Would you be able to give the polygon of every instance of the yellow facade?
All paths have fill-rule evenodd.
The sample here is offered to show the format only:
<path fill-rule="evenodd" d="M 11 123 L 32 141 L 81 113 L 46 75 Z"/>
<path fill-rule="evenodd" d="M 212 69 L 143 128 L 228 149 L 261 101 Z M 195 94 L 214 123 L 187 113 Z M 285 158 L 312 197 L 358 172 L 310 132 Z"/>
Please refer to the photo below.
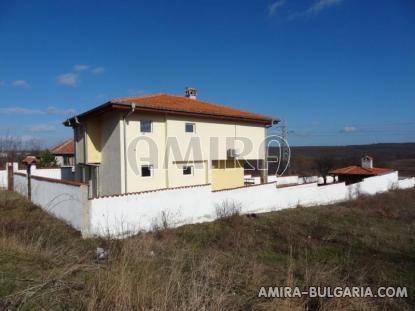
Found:
<path fill-rule="evenodd" d="M 122 114 L 109 114 L 104 117 L 89 120 L 84 123 L 86 130 L 86 147 L 87 163 L 113 162 L 100 164 L 106 170 L 101 170 L 100 178 L 101 188 L 106 191 L 112 187 L 111 183 L 116 180 L 121 184 L 116 186 L 124 192 L 135 192 L 147 190 L 205 184 L 211 183 L 213 190 L 217 190 L 240 187 L 244 186 L 244 169 L 238 164 L 228 160 L 228 149 L 238 149 L 242 154 L 242 159 L 265 159 L 264 144 L 266 128 L 260 125 L 194 118 L 190 118 L 150 113 L 137 112 L 128 116 L 125 122 Z M 143 120 L 152 121 L 152 127 L 151 132 L 141 133 L 140 124 Z M 150 164 L 152 168 L 152 176 L 141 176 L 141 167 Z M 193 123 L 195 131 L 191 133 L 185 131 L 185 123 Z M 192 166 L 191 174 L 184 174 L 184 166 Z M 241 144 L 244 139 L 250 142 L 246 147 Z M 115 122 L 109 122 L 108 118 L 113 118 Z M 155 153 L 151 146 L 156 147 Z M 116 153 L 120 157 L 113 157 Z"/>
<path fill-rule="evenodd" d="M 87 141 L 87 163 L 101 163 L 101 124 L 100 120 L 95 119 L 91 119 L 86 123 Z"/>
<path fill-rule="evenodd" d="M 242 187 L 244 186 L 244 168 L 237 162 L 226 160 L 228 161 L 214 161 L 213 164 L 214 168 L 212 168 L 212 191 L 227 189 Z"/>

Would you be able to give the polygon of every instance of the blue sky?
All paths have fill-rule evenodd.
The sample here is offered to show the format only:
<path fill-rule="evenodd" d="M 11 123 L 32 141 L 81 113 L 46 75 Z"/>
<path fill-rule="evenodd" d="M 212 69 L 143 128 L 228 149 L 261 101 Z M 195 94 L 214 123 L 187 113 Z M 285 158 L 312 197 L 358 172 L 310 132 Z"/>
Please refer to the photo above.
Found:
<path fill-rule="evenodd" d="M 272 1 L 252 0 L 226 1 L 222 0 L 184 1 L 0 1 L 0 134 L 39 139 L 47 146 L 71 136 L 71 131 L 60 124 L 68 116 L 82 112 L 115 97 L 164 92 L 181 95 L 188 84 L 199 89 L 198 98 L 286 119 L 290 132 L 290 144 L 295 145 L 334 145 L 415 141 L 415 4 L 413 0 L 378 1 L 344 0 Z"/>

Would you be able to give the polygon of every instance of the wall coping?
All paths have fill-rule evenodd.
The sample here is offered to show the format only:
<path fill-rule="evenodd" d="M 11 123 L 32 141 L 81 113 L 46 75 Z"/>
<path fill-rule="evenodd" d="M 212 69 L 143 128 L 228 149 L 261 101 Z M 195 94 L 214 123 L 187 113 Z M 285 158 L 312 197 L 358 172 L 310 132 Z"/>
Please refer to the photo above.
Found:
<path fill-rule="evenodd" d="M 213 192 L 220 192 L 234 190 L 248 188 L 260 186 L 274 184 L 278 183 L 276 182 L 278 181 L 274 181 L 272 182 L 263 183 L 259 184 L 249 185 L 238 187 L 224 189 L 216 190 L 211 191 Z"/>
<path fill-rule="evenodd" d="M 79 187 L 83 185 L 87 186 L 87 184 L 85 183 L 74 181 L 66 180 L 56 179 L 40 176 L 31 175 L 31 179 L 55 183 L 58 183 L 73 186 L 77 186 Z M 22 176 L 23 177 L 27 177 L 27 174 L 19 172 L 14 172 L 14 175 Z"/>
<path fill-rule="evenodd" d="M 148 190 L 136 192 L 122 193 L 118 194 L 106 195 L 98 196 L 88 199 L 91 200 L 105 198 L 116 197 L 120 197 L 132 195 L 139 195 L 148 193 L 166 191 L 173 190 L 186 189 L 200 187 L 210 186 L 212 184 L 208 183 L 207 184 L 203 184 L 186 186 L 175 187 L 167 188 L 163 188 Z"/>
<path fill-rule="evenodd" d="M 31 179 L 50 182 L 54 183 L 58 183 L 73 186 L 83 186 L 83 185 L 87 186 L 87 184 L 85 183 L 74 181 L 57 179 L 49 178 L 50 177 L 37 176 L 31 175 Z"/>

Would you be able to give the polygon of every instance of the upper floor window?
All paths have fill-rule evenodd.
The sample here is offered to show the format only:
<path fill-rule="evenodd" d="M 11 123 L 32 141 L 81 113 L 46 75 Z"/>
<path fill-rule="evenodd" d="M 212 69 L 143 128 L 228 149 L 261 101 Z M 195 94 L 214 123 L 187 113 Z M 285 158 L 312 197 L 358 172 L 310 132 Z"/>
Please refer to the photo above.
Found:
<path fill-rule="evenodd" d="M 188 133 L 194 133 L 195 131 L 195 124 L 193 123 L 186 123 L 185 126 L 185 132 Z"/>
<path fill-rule="evenodd" d="M 152 132 L 152 121 L 150 120 L 141 120 L 140 123 L 140 131 L 143 133 L 147 133 Z"/>

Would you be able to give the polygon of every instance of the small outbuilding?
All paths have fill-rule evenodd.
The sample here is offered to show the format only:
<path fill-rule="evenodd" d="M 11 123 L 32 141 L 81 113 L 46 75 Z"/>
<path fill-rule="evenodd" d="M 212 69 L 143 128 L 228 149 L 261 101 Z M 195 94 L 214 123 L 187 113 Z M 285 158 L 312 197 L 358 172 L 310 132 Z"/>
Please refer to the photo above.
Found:
<path fill-rule="evenodd" d="M 74 147 L 75 146 L 74 139 L 69 139 L 64 142 L 50 149 L 50 152 L 55 156 L 56 162 L 59 166 L 74 166 L 75 162 Z"/>
<path fill-rule="evenodd" d="M 328 175 L 337 176 L 338 178 L 338 182 L 344 182 L 347 184 L 345 185 L 361 182 L 364 178 L 376 176 L 386 174 L 392 171 L 391 169 L 383 168 L 379 168 L 373 167 L 373 158 L 369 156 L 364 156 L 361 160 L 361 166 L 350 166 L 330 171 Z"/>

